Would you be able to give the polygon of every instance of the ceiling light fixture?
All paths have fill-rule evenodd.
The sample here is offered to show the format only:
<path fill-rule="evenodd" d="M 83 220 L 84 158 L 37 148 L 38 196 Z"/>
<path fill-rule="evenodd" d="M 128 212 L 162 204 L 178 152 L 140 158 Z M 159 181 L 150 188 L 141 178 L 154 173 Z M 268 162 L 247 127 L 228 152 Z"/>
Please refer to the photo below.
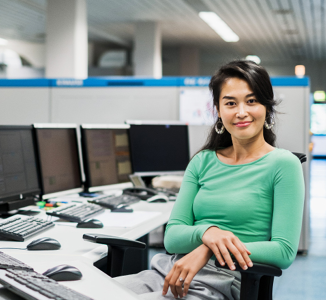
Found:
<path fill-rule="evenodd" d="M 7 45 L 8 41 L 5 39 L 0 38 L 0 45 Z"/>
<path fill-rule="evenodd" d="M 200 18 L 206 22 L 224 41 L 229 42 L 235 42 L 239 41 L 239 36 L 235 34 L 232 30 L 216 13 L 212 12 L 199 12 L 199 14 Z"/>
<path fill-rule="evenodd" d="M 295 75 L 298 77 L 303 77 L 305 74 L 305 66 L 303 65 L 296 65 L 295 68 Z"/>
<path fill-rule="evenodd" d="M 248 55 L 247 57 L 246 55 L 246 60 L 250 60 L 256 63 L 256 64 L 260 64 L 261 60 L 258 56 L 254 55 Z"/>

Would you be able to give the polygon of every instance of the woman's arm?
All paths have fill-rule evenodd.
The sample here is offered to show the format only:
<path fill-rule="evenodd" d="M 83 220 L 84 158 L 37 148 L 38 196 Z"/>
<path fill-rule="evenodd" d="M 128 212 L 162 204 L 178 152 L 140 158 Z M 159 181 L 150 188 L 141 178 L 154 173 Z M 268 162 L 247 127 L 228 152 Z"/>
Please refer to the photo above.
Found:
<path fill-rule="evenodd" d="M 205 231 L 214 224 L 210 224 L 198 226 L 194 226 L 193 202 L 200 188 L 199 182 L 199 172 L 201 161 L 200 154 L 194 157 L 190 162 L 186 170 L 178 197 L 172 211 L 165 233 L 164 243 L 166 250 L 170 253 L 186 254 L 192 251 L 202 244 L 202 237 Z"/>
<path fill-rule="evenodd" d="M 283 269 L 289 267 L 295 258 L 297 252 L 302 224 L 302 218 L 304 202 L 304 184 L 302 168 L 298 159 L 289 153 L 289 156 L 277 162 L 277 168 L 274 183 L 274 192 L 273 213 L 271 235 L 271 241 L 246 243 L 245 244 L 249 251 L 252 253 L 250 257 L 253 261 L 273 265 Z"/>

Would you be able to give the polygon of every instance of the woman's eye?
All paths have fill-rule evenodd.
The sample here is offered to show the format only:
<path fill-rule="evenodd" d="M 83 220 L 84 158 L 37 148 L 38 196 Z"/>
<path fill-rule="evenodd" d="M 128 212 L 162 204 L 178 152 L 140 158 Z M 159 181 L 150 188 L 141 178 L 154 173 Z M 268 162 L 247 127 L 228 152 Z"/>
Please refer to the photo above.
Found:
<path fill-rule="evenodd" d="M 248 100 L 248 103 L 252 104 L 256 102 L 256 99 L 252 99 Z"/>
<path fill-rule="evenodd" d="M 235 102 L 227 102 L 226 105 L 231 106 L 235 105 Z"/>

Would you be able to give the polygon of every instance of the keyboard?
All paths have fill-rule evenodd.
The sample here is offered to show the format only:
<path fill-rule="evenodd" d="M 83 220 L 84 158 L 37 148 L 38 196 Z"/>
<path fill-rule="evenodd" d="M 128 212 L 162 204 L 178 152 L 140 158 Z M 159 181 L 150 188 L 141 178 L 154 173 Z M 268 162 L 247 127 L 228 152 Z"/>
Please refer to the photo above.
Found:
<path fill-rule="evenodd" d="M 34 269 L 30 267 L 24 263 L 0 251 L 0 269 L 9 269 L 28 270 L 32 270 Z"/>
<path fill-rule="evenodd" d="M 27 238 L 50 228 L 54 226 L 53 222 L 46 221 L 39 218 L 31 217 L 26 218 L 16 217 L 12 217 L 0 223 L 0 239 L 3 238 L 18 241 L 23 241 Z"/>
<path fill-rule="evenodd" d="M 88 202 L 92 203 L 97 204 L 106 208 L 113 210 L 117 208 L 122 205 L 128 205 L 139 202 L 141 199 L 135 196 L 127 195 L 122 194 L 124 195 L 116 196 L 106 196 L 108 195 L 101 196 L 88 200 Z"/>
<path fill-rule="evenodd" d="M 104 208 L 98 205 L 87 203 L 89 204 L 68 204 L 52 210 L 45 213 L 48 215 L 54 216 L 68 221 L 75 222 L 81 222 L 92 217 L 101 213 L 104 212 Z"/>
<path fill-rule="evenodd" d="M 92 299 L 73 290 L 65 286 L 60 284 L 52 279 L 33 271 L 6 269 L 8 270 L 0 270 L 0 283 L 6 288 L 17 294 L 25 299 L 32 300 L 51 300 L 55 299 L 66 300 L 92 300 Z"/>

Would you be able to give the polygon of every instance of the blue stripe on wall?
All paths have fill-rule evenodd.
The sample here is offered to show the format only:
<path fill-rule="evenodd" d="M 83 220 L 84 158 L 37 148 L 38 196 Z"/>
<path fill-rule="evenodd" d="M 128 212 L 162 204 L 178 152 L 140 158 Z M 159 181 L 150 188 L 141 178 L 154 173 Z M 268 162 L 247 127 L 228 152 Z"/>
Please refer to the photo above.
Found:
<path fill-rule="evenodd" d="M 122 77 L 120 78 L 89 78 L 84 80 L 74 79 L 0 79 L 0 87 L 78 87 L 137 87 L 135 86 L 144 87 L 173 87 L 177 86 L 186 87 L 191 87 L 208 86 L 211 77 L 164 77 L 161 79 L 146 78 Z M 293 77 L 272 77 L 271 80 L 273 86 L 309 86 L 310 82 L 308 77 L 301 78 Z"/>

